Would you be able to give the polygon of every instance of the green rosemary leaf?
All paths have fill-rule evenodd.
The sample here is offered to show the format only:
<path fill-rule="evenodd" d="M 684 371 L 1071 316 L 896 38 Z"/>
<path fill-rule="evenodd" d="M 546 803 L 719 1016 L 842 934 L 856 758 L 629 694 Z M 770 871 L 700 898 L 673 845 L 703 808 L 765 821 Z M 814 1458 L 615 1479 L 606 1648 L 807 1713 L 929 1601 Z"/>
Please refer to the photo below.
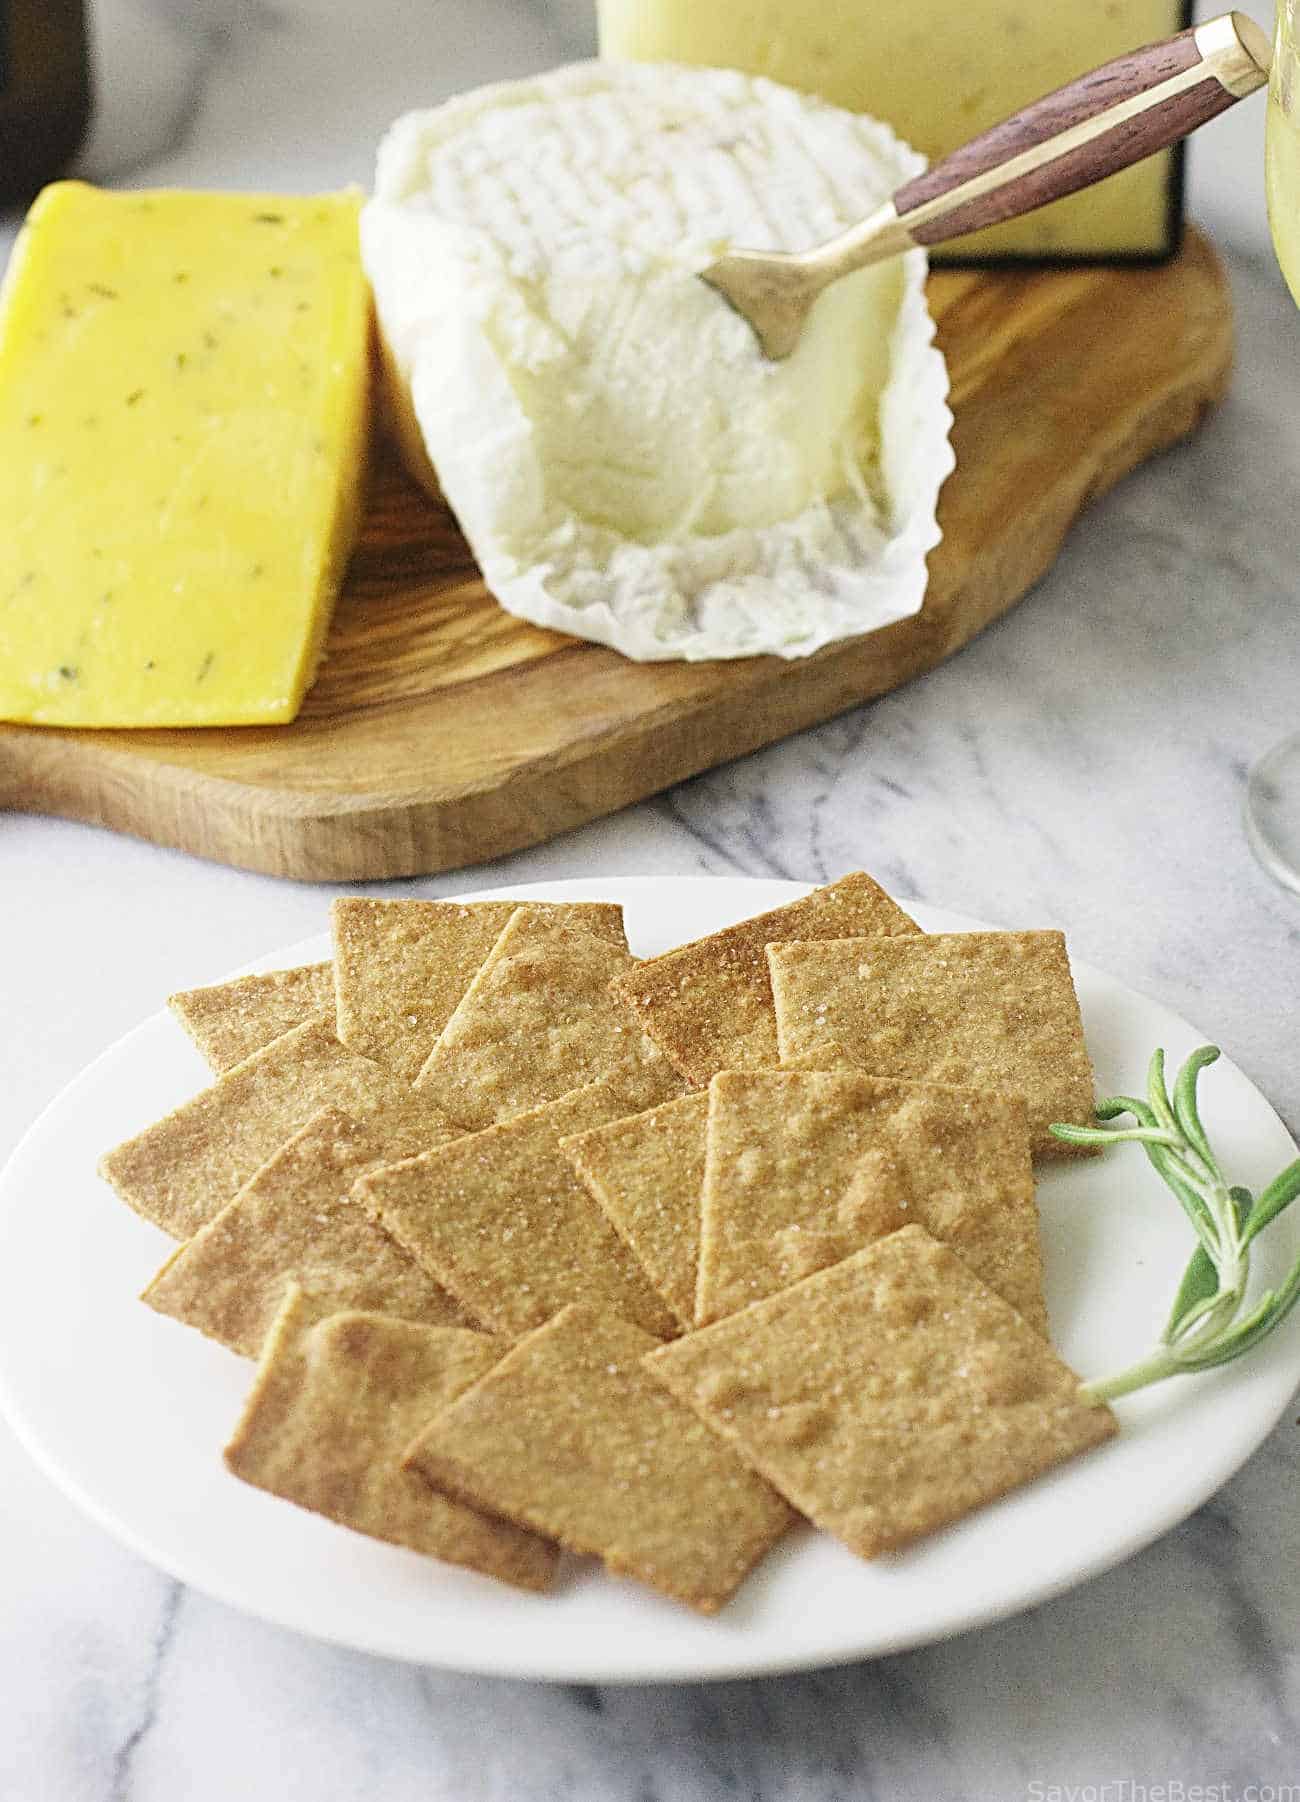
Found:
<path fill-rule="evenodd" d="M 1173 1098 L 1174 1112 L 1181 1130 L 1210 1166 L 1214 1168 L 1214 1161 L 1205 1131 L 1200 1119 L 1197 1098 L 1197 1085 L 1201 1071 L 1219 1059 L 1221 1054 L 1217 1046 L 1206 1045 L 1193 1052 L 1185 1062 L 1176 1081 Z"/>
<path fill-rule="evenodd" d="M 1175 1141 L 1159 1126 L 1112 1129 L 1102 1129 L 1055 1122 L 1050 1129 L 1054 1136 L 1067 1142 L 1090 1144 L 1110 1145 L 1119 1142 L 1133 1142 L 1152 1143 L 1172 1149 Z"/>
<path fill-rule="evenodd" d="M 1081 1126 L 1070 1123 L 1052 1123 L 1048 1129 L 1055 1137 L 1067 1143 L 1106 1147 L 1115 1143 L 1128 1141 L 1147 1142 L 1155 1136 L 1158 1142 L 1166 1142 L 1159 1128 L 1107 1129 Z"/>
<path fill-rule="evenodd" d="M 1175 1340 L 1180 1331 L 1192 1323 L 1189 1317 L 1219 1293 L 1219 1271 L 1204 1243 L 1198 1243 L 1186 1267 L 1162 1336 L 1162 1341 L 1167 1344 Z M 1252 1196 L 1248 1189 L 1237 1187 L 1229 1191 L 1236 1211 L 1239 1229 L 1244 1223 L 1252 1207 Z"/>
<path fill-rule="evenodd" d="M 1300 1158 L 1279 1174 L 1260 1195 L 1251 1209 L 1243 1231 L 1243 1244 L 1248 1244 L 1300 1194 Z"/>
<path fill-rule="evenodd" d="M 1219 1288 L 1218 1270 L 1203 1244 L 1198 1243 L 1186 1267 L 1161 1338 L 1167 1344 L 1173 1341 L 1193 1310 L 1217 1295 Z"/>
<path fill-rule="evenodd" d="M 1086 1145 L 1105 1145 L 1111 1142 L 1113 1135 L 1109 1132 L 1097 1128 L 1080 1126 L 1070 1123 L 1051 1123 L 1048 1129 L 1055 1138 L 1067 1143 Z"/>
<path fill-rule="evenodd" d="M 1113 1096 L 1096 1102 L 1095 1113 L 1098 1119 L 1110 1120 L 1125 1112 L 1132 1113 L 1141 1126 L 1151 1129 L 1158 1129 L 1159 1124 L 1148 1102 L 1127 1096 Z"/>
<path fill-rule="evenodd" d="M 1179 1201 L 1203 1248 L 1213 1258 L 1219 1249 L 1220 1237 L 1218 1227 L 1206 1198 L 1197 1190 L 1185 1167 L 1181 1167 L 1161 1147 L 1148 1143 L 1146 1147 L 1149 1160 Z"/>
<path fill-rule="evenodd" d="M 1231 1361 L 1252 1349 L 1281 1325 L 1300 1299 L 1300 1261 L 1296 1262 L 1280 1290 L 1267 1291 L 1247 1316 L 1208 1344 L 1204 1350 L 1184 1360 L 1186 1368 L 1193 1370 L 1210 1369 Z"/>
<path fill-rule="evenodd" d="M 1148 1070 L 1148 1095 L 1151 1111 L 1162 1128 L 1176 1141 L 1180 1135 L 1179 1128 L 1166 1087 L 1164 1073 L 1165 1055 L 1162 1048 L 1157 1048 L 1152 1055 Z"/>

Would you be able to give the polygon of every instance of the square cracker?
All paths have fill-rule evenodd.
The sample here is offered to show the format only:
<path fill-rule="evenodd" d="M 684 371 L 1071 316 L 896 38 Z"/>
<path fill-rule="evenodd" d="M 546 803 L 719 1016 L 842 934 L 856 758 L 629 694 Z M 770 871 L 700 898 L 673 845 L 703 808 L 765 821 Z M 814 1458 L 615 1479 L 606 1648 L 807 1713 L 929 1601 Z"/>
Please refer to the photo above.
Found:
<path fill-rule="evenodd" d="M 447 1024 L 418 1077 L 415 1086 L 471 1131 L 502 1122 L 596 1080 L 614 1076 L 626 1090 L 631 1109 L 643 1109 L 680 1094 L 684 1085 L 672 1067 L 608 990 L 612 978 L 635 964 L 626 949 L 562 922 L 531 904 L 516 909 Z"/>
<path fill-rule="evenodd" d="M 645 1367 L 750 1461 L 793 1505 L 864 1558 L 895 1549 L 955 1520 L 1114 1434 L 1117 1424 L 1109 1409 L 1080 1402 L 1078 1379 L 1016 1311 L 980 1281 L 961 1258 L 916 1226 L 908 1226 L 785 1291 L 648 1355 Z"/>
<path fill-rule="evenodd" d="M 718 1069 L 774 1068 L 780 1061 L 765 945 L 775 940 L 832 939 L 873 934 L 919 934 L 919 928 L 868 875 L 859 871 L 797 901 L 635 965 L 615 982 L 615 992 L 683 1075 L 702 1088 Z"/>
<path fill-rule="evenodd" d="M 697 1093 L 562 1140 L 561 1145 L 588 1190 L 686 1329 L 693 1325 L 700 1231 L 700 1195 L 703 1181 L 708 1095 Z"/>
<path fill-rule="evenodd" d="M 461 902 L 348 897 L 334 900 L 331 911 L 339 1039 L 346 1045 L 412 1082 L 454 1010 L 518 904 L 512 901 Z M 626 949 L 620 905 L 600 903 L 537 903 L 539 911 L 581 927 Z"/>
<path fill-rule="evenodd" d="M 629 1104 L 609 1082 L 590 1085 L 503 1124 L 460 1139 L 435 1152 L 376 1171 L 360 1180 L 356 1193 L 373 1217 L 482 1324 L 509 1336 L 535 1328 L 568 1303 L 583 1300 L 615 1312 L 664 1339 L 677 1332 L 676 1320 L 634 1257 L 582 1185 L 559 1143 L 565 1137 L 625 1115 Z"/>
<path fill-rule="evenodd" d="M 225 983 L 178 992 L 168 998 L 168 1005 L 213 1070 L 221 1074 L 288 1031 L 313 1019 L 334 1013 L 334 973 L 330 963 L 321 963 L 263 974 L 246 976 Z"/>
<path fill-rule="evenodd" d="M 1088 1124 L 1094 1121 L 1094 1084 L 1063 935 L 1053 930 L 848 939 L 820 944 L 771 944 L 768 953 L 783 1062 L 792 1060 L 833 1038 L 859 1066 L 872 1073 L 934 1083 L 996 1088 L 1022 1094 L 1028 1106 L 1031 1147 L 1036 1156 L 1068 1155 L 1077 1150 L 1053 1138 L 1047 1129 L 1052 1121 Z"/>
<path fill-rule="evenodd" d="M 256 1358 L 290 1281 L 302 1286 L 301 1319 L 315 1318 L 348 1309 L 386 1314 L 432 1326 L 467 1326 L 465 1313 L 435 1280 L 374 1223 L 350 1192 L 357 1178 L 382 1164 L 430 1150 L 448 1136 L 430 1123 L 413 1096 L 380 1108 L 359 1123 L 334 1107 L 320 1110 L 262 1166 L 225 1207 L 174 1252 L 140 1297 L 158 1312 L 191 1326 L 240 1354 Z"/>
<path fill-rule="evenodd" d="M 641 1361 L 657 1342 L 634 1326 L 590 1307 L 574 1305 L 518 1343 L 483 1379 L 432 1421 L 408 1451 L 407 1462 L 435 1484 L 582 1553 L 601 1557 L 610 1571 L 627 1574 L 708 1614 L 717 1611 L 793 1519 L 785 1503 L 737 1455 L 644 1373 Z"/>
<path fill-rule="evenodd" d="M 294 1286 L 273 1323 L 245 1409 L 224 1454 L 229 1469 L 244 1481 L 359 1532 L 538 1592 L 550 1588 L 558 1559 L 558 1548 L 544 1539 L 437 1493 L 399 1463 L 403 1447 L 431 1418 L 490 1370 L 506 1346 L 472 1331 L 422 1326 L 353 1310 L 318 1319 Z"/>
<path fill-rule="evenodd" d="M 323 1106 L 335 1106 L 356 1119 L 412 1093 L 377 1064 L 342 1047 L 327 1020 L 315 1020 L 284 1034 L 162 1119 L 102 1156 L 98 1170 L 130 1207 L 177 1239 L 187 1239 L 216 1214 L 271 1156 Z M 428 1096 L 413 1104 L 426 1109 L 431 1135 L 453 1136 L 456 1130 Z"/>
<path fill-rule="evenodd" d="M 918 1223 L 961 1254 L 979 1276 L 1046 1335 L 1038 1219 L 1024 1101 L 1017 1095 L 909 1083 L 860 1075 L 785 1071 L 721 1073 L 710 1083 L 695 1324 L 705 1325 L 780 1290 L 909 1223 Z"/>

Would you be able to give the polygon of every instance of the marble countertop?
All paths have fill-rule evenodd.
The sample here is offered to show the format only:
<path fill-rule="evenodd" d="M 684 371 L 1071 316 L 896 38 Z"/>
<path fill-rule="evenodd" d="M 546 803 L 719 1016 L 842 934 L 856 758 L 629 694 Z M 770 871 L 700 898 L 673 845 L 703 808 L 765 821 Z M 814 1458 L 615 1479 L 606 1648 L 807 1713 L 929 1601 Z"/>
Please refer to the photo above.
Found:
<path fill-rule="evenodd" d="M 1185 1525 L 1118 1570 L 1013 1620 L 925 1650 L 818 1675 L 683 1688 L 552 1688 L 438 1674 L 318 1645 L 233 1612 L 153 1571 L 56 1493 L 0 1425 L 0 1802 L 351 1802 L 363 1795 L 389 1802 L 839 1802 L 1015 1802 L 1015 1798 L 1123 1802 L 1204 1790 L 1203 1802 L 1278 1802 L 1300 1780 L 1300 1439 L 1292 1412 L 1236 1479 Z M 432 895 L 574 873 L 752 874 L 821 879 L 864 865 L 896 892 L 1002 923 L 1061 925 L 1077 953 L 1183 1012 L 1220 1041 L 1295 1127 L 1300 1124 L 1300 903 L 1257 871 L 1241 834 L 1241 803 L 1250 760 L 1295 724 L 1300 693 L 1300 328 L 1266 252 L 1257 202 L 1244 198 L 1256 121 L 1218 136 L 1196 204 L 1228 245 L 1239 311 L 1240 365 L 1231 398 L 1191 443 L 1138 473 L 1086 516 L 1035 595 L 952 662 L 898 694 L 535 851 L 447 878 L 389 885 L 382 893 Z M 365 178 L 379 130 L 403 106 L 581 53 L 587 34 L 583 0 L 374 0 L 363 10 L 336 0 L 103 0 L 96 15 L 105 98 L 84 165 L 98 180 L 311 187 Z M 68 823 L 0 815 L 0 1156 L 67 1079 L 175 988 L 199 983 L 322 927 L 330 890 L 257 878 Z"/>

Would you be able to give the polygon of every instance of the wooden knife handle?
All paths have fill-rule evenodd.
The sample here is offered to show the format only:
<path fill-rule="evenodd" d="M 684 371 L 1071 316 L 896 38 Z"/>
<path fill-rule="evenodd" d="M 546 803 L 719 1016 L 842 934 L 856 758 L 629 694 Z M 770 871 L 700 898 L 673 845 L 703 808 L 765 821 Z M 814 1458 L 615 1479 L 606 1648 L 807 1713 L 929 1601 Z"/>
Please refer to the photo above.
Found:
<path fill-rule="evenodd" d="M 1122 56 L 1077 78 L 962 146 L 902 187 L 894 196 L 894 210 L 914 242 L 933 244 L 1029 211 L 1093 183 L 1170 145 L 1267 82 L 1271 46 L 1262 31 L 1246 16 L 1233 12 Z"/>

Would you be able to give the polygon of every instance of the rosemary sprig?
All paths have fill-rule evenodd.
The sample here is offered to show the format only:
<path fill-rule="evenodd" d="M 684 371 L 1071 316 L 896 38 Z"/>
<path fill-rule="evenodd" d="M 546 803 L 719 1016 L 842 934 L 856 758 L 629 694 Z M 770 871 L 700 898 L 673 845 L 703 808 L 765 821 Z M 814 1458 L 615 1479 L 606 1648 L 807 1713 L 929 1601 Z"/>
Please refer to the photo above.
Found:
<path fill-rule="evenodd" d="M 1198 1111 L 1197 1086 L 1201 1071 L 1219 1058 L 1219 1048 L 1208 1045 L 1194 1051 L 1181 1068 L 1171 1095 L 1166 1086 L 1164 1052 L 1158 1049 L 1151 1059 L 1146 1100 L 1118 1095 L 1097 1103 L 1097 1118 L 1105 1122 L 1129 1113 L 1138 1124 L 1114 1129 L 1054 1124 L 1052 1134 L 1069 1143 L 1107 1146 L 1120 1142 L 1137 1141 L 1180 1203 L 1196 1234 L 1197 1244 L 1182 1277 L 1158 1345 L 1145 1359 L 1111 1377 L 1081 1385 L 1082 1399 L 1100 1404 L 1172 1376 L 1210 1369 L 1245 1354 L 1274 1330 L 1300 1299 L 1300 1258 L 1277 1288 L 1266 1290 L 1244 1314 L 1251 1242 L 1300 1194 L 1300 1158 L 1287 1167 L 1255 1198 L 1247 1188 L 1229 1184 L 1213 1152 Z"/>

